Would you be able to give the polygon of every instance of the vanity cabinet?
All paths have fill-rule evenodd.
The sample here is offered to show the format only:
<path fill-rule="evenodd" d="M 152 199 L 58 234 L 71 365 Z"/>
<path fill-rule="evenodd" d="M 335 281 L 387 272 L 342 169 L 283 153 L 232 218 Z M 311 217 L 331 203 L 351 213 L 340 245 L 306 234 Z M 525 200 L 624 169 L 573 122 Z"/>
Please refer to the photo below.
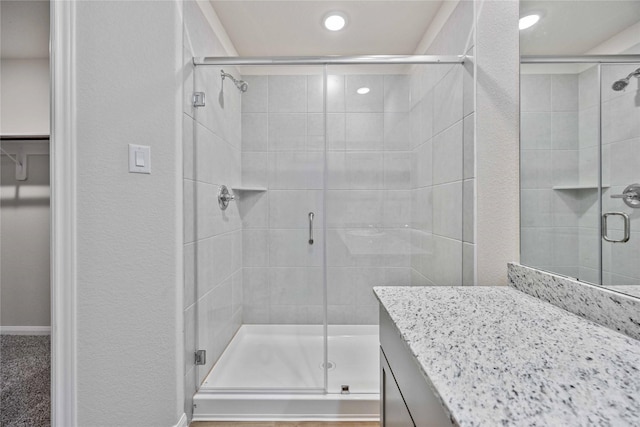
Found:
<path fill-rule="evenodd" d="M 428 381 L 419 369 L 415 359 L 402 340 L 397 329 L 385 309 L 380 307 L 380 336 L 381 352 L 380 356 L 381 394 L 381 427 L 429 427 L 452 426 L 453 423 L 439 400 L 431 389 Z"/>
<path fill-rule="evenodd" d="M 381 350 L 380 359 L 381 377 L 380 381 L 381 387 L 381 425 L 387 427 L 402 427 L 415 426 L 398 385 L 382 351 Z"/>

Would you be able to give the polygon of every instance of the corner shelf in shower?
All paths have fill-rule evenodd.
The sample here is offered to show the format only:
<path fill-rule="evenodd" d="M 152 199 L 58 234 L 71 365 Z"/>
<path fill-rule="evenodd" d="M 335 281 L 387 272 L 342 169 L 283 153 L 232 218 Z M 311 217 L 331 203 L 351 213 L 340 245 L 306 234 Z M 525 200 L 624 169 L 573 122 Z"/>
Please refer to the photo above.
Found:
<path fill-rule="evenodd" d="M 238 186 L 233 186 L 231 187 L 234 192 L 236 191 L 241 192 L 266 192 L 267 188 L 266 187 L 262 187 Z"/>
<path fill-rule="evenodd" d="M 555 190 L 596 190 L 599 188 L 598 185 L 584 184 L 576 184 L 574 185 L 565 185 L 553 186 L 552 189 Z M 607 184 L 602 184 L 602 188 L 608 188 L 611 186 Z"/>

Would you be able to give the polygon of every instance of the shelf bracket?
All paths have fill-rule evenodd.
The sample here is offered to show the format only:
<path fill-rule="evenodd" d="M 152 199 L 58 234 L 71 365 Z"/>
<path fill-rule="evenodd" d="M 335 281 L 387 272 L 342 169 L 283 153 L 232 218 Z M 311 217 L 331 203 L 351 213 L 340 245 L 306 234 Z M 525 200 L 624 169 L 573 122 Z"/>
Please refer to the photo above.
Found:
<path fill-rule="evenodd" d="M 15 163 L 16 170 L 15 173 L 15 179 L 18 181 L 23 181 L 27 180 L 27 156 L 22 146 L 15 151 L 15 157 L 4 149 L 0 147 L 0 151 Z"/>
<path fill-rule="evenodd" d="M 28 165 L 27 156 L 22 147 L 18 151 L 16 155 L 16 181 L 27 181 L 27 167 Z"/>

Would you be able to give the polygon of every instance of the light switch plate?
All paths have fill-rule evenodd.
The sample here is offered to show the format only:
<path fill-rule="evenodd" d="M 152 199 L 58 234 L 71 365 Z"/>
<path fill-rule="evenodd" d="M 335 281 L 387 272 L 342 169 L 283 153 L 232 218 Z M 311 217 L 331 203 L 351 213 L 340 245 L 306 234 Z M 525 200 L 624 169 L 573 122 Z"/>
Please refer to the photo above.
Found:
<path fill-rule="evenodd" d="M 133 144 L 129 144 L 129 173 L 136 173 L 151 174 L 150 146 L 145 146 Z"/>

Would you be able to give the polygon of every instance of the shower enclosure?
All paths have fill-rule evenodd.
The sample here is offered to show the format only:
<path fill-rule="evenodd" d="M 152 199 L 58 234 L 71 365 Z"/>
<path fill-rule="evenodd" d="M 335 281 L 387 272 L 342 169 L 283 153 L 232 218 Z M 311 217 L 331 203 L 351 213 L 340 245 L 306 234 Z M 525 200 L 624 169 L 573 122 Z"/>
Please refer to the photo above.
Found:
<path fill-rule="evenodd" d="M 378 285 L 463 284 L 463 195 L 465 126 L 472 126 L 473 115 L 465 117 L 463 105 L 464 73 L 462 56 L 371 56 L 365 57 L 262 58 L 194 58 L 193 86 L 185 127 L 185 241 L 187 319 L 196 335 L 188 339 L 187 351 L 195 350 L 197 366 L 191 372 L 196 389 L 194 420 L 293 418 L 375 420 L 379 410 L 378 305 L 371 288 Z"/>
<path fill-rule="evenodd" d="M 523 59 L 521 85 L 521 263 L 640 297 L 640 264 L 636 261 L 640 248 L 640 125 L 640 55 L 607 55 L 598 57 L 539 58 L 533 57 Z"/>

